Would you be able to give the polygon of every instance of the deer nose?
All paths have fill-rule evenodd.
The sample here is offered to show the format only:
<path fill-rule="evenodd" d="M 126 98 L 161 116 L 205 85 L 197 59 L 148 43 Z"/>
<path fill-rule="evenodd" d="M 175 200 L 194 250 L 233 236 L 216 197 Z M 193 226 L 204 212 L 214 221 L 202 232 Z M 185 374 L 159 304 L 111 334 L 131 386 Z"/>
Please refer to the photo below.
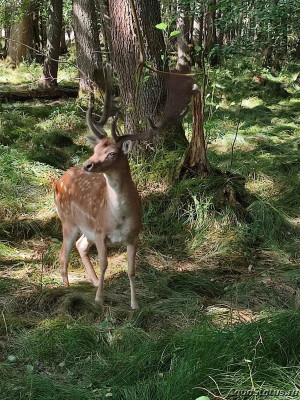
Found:
<path fill-rule="evenodd" d="M 94 167 L 94 163 L 93 163 L 89 161 L 85 162 L 83 165 L 83 169 L 88 172 L 92 171 L 93 167 Z"/>

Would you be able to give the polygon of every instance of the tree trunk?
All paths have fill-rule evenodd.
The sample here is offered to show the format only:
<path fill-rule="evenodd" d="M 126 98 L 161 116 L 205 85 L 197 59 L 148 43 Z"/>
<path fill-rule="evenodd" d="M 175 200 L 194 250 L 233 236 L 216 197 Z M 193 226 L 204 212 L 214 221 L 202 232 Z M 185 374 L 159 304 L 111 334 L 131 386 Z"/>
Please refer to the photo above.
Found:
<path fill-rule="evenodd" d="M 109 7 L 108 0 L 99 0 L 100 6 L 101 24 L 106 54 L 106 58 L 107 62 L 111 63 L 112 61 L 112 47 L 111 30 L 111 26 L 109 12 Z"/>
<path fill-rule="evenodd" d="M 29 60 L 32 56 L 32 50 L 25 46 L 33 47 L 33 17 L 31 11 L 27 14 L 22 16 L 21 20 L 17 22 L 12 24 L 10 30 L 10 39 L 8 45 L 7 57 L 8 61 L 13 63 L 17 65 L 24 59 Z"/>
<path fill-rule="evenodd" d="M 215 14 L 216 0 L 211 0 L 206 13 L 205 15 L 204 28 L 204 51 L 206 55 L 208 55 L 217 43 L 216 29 L 215 24 Z M 210 58 L 210 63 L 211 65 L 215 65 L 219 62 L 217 54 L 213 54 Z M 212 7 L 213 11 L 210 11 Z"/>
<path fill-rule="evenodd" d="M 45 19 L 43 13 L 40 13 L 39 23 L 40 29 L 39 28 L 40 34 L 40 40 L 42 49 L 45 49 L 47 44 L 47 30 L 46 28 L 47 24 Z"/>
<path fill-rule="evenodd" d="M 62 27 L 62 0 L 50 0 L 49 17 L 47 36 L 47 55 L 45 60 L 44 65 L 41 81 L 43 87 L 48 88 L 57 86 L 58 62 L 54 60 L 59 60 L 60 46 Z"/>
<path fill-rule="evenodd" d="M 75 35 L 77 65 L 79 70 L 80 86 L 80 92 L 88 92 L 96 89 L 104 90 L 104 81 L 102 55 L 100 46 L 99 35 L 97 24 L 97 19 L 94 0 L 73 0 L 74 29 Z"/>
<path fill-rule="evenodd" d="M 202 68 L 202 64 L 203 40 L 203 13 L 201 14 L 195 18 L 194 22 L 193 39 L 193 43 L 194 47 L 199 46 L 200 50 L 195 51 L 194 60 L 197 65 L 201 68 Z"/>
<path fill-rule="evenodd" d="M 36 50 L 40 51 L 41 49 L 40 35 L 39 28 L 39 8 L 37 3 L 36 2 L 34 6 L 33 19 L 33 34 L 34 40 L 33 38 L 34 44 L 34 46 Z"/>
<path fill-rule="evenodd" d="M 191 22 L 191 15 L 190 4 L 186 2 L 183 6 L 179 0 L 177 4 L 177 12 L 178 16 L 177 23 L 177 29 L 180 33 L 177 37 L 177 51 L 178 55 L 177 62 L 177 69 L 180 66 L 190 66 L 191 60 L 189 53 L 189 48 L 190 40 L 189 38 Z"/>
<path fill-rule="evenodd" d="M 137 87 L 135 74 L 139 61 L 139 47 L 136 34 L 136 29 L 129 0 L 109 0 L 109 11 L 111 19 L 111 43 L 113 55 L 113 63 L 116 70 L 119 81 L 120 93 L 125 113 L 125 130 L 127 134 L 135 134 L 139 129 L 139 120 L 145 121 L 146 116 L 156 119 L 159 114 L 160 110 L 161 101 L 165 93 L 165 86 L 163 80 L 159 75 L 151 73 L 142 84 L 138 100 L 135 96 Z M 147 62 L 150 62 L 152 66 L 163 71 L 164 65 L 161 56 L 165 54 L 165 46 L 162 32 L 154 27 L 161 22 L 159 2 L 156 0 L 141 0 L 135 4 L 145 48 Z"/>
<path fill-rule="evenodd" d="M 210 172 L 210 168 L 208 162 L 206 154 L 205 138 L 204 129 L 204 97 L 203 93 L 197 93 L 193 98 L 193 129 L 191 141 L 182 166 L 179 176 L 180 178 L 193 176 L 196 175 L 205 176 Z"/>
<path fill-rule="evenodd" d="M 64 25 L 63 24 L 61 32 L 60 49 L 60 55 L 63 55 L 67 53 L 68 52 L 66 40 L 66 30 Z"/>

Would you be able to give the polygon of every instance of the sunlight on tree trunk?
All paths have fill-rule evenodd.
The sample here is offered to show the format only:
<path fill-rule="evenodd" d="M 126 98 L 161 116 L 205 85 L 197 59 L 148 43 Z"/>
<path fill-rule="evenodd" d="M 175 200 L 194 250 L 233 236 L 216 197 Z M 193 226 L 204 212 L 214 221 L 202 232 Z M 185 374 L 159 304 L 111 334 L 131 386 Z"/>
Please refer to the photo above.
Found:
<path fill-rule="evenodd" d="M 7 59 L 11 63 L 18 64 L 25 59 L 30 59 L 32 52 L 27 46 L 33 47 L 33 18 L 32 13 L 27 14 L 29 15 L 25 15 L 17 22 L 12 24 L 10 28 L 10 40 L 8 44 Z"/>

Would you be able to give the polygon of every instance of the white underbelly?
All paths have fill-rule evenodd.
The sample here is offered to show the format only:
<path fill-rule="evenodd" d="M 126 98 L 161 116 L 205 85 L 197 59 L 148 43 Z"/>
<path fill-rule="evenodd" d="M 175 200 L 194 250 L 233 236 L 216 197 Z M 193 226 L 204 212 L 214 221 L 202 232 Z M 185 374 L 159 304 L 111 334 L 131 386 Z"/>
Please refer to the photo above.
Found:
<path fill-rule="evenodd" d="M 109 240 L 113 243 L 118 243 L 125 242 L 125 244 L 128 240 L 129 233 L 125 226 L 119 226 L 121 227 L 117 228 L 107 236 Z"/>
<path fill-rule="evenodd" d="M 121 226 L 117 228 L 116 228 L 112 231 L 108 233 L 107 232 L 107 237 L 111 243 L 127 243 L 130 236 L 130 230 L 127 229 L 126 226 Z M 82 233 L 86 236 L 89 241 L 94 242 L 95 242 L 95 232 L 83 226 L 79 227 Z"/>
<path fill-rule="evenodd" d="M 90 242 L 95 242 L 95 236 L 94 231 L 87 229 L 89 228 L 83 227 L 81 225 L 80 229 L 81 231 L 86 237 Z"/>

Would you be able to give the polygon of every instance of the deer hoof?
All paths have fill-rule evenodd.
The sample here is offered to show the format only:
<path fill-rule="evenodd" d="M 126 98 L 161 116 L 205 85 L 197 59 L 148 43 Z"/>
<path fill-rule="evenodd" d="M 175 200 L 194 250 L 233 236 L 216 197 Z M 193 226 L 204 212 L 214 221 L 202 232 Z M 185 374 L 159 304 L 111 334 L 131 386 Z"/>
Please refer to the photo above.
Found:
<path fill-rule="evenodd" d="M 132 302 L 131 307 L 134 311 L 135 310 L 139 309 L 139 306 L 137 302 L 133 303 Z"/>
<path fill-rule="evenodd" d="M 101 306 L 103 306 L 104 302 L 103 298 L 97 298 L 96 296 L 95 301 L 95 302 Z"/>

